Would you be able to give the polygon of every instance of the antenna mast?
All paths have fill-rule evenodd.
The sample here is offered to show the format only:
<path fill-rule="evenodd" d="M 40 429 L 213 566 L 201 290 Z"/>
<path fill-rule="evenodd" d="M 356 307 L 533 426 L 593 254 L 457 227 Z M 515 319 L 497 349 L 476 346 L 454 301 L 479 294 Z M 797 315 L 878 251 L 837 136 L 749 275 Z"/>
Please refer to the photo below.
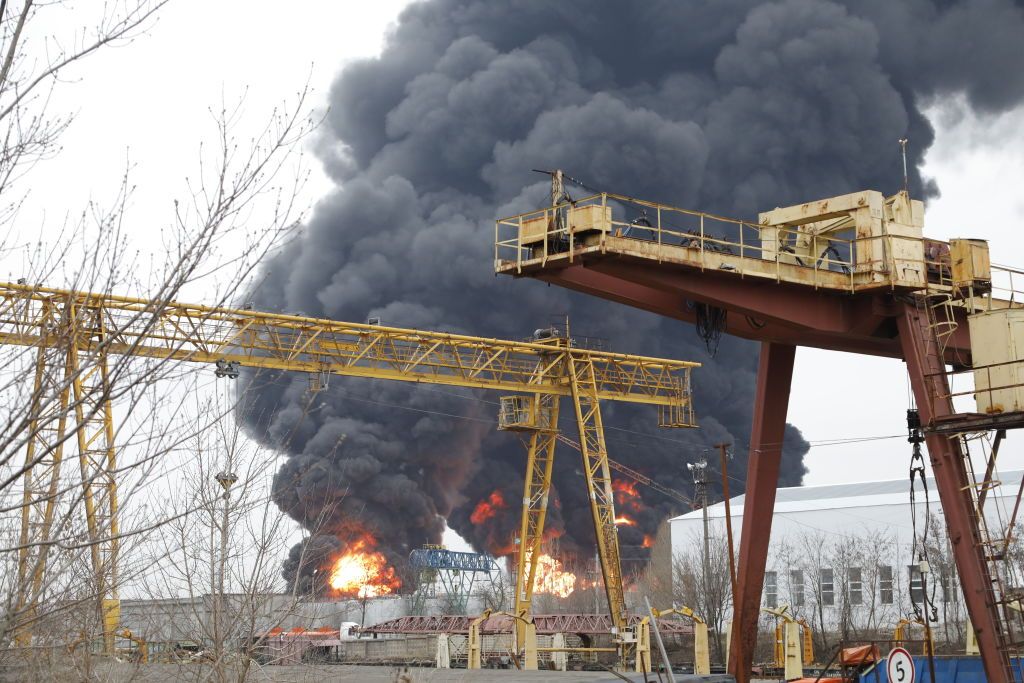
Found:
<path fill-rule="evenodd" d="M 898 141 L 901 148 L 901 152 L 903 168 L 903 192 L 908 194 L 908 172 L 906 151 L 908 140 L 908 138 L 902 138 Z"/>

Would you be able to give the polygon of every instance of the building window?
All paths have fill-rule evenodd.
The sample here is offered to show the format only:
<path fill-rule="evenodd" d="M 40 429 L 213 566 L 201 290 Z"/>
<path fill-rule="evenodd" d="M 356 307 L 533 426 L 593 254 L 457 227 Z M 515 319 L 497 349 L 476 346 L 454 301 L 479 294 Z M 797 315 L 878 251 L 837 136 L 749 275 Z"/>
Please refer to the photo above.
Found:
<path fill-rule="evenodd" d="M 924 591 L 922 576 L 918 564 L 908 565 L 910 593 L 910 596 L 913 603 L 923 603 Z"/>
<path fill-rule="evenodd" d="M 834 577 L 832 568 L 823 568 L 820 570 L 819 581 L 820 595 L 822 604 L 826 606 L 834 605 Z"/>
<path fill-rule="evenodd" d="M 765 603 L 767 607 L 773 608 L 777 607 L 778 603 L 777 573 L 774 571 L 766 571 L 765 576 Z"/>
<path fill-rule="evenodd" d="M 861 568 L 857 567 L 851 567 L 848 571 L 848 600 L 850 605 L 861 605 L 863 601 L 863 595 L 862 572 Z"/>
<path fill-rule="evenodd" d="M 943 570 L 940 576 L 942 591 L 942 600 L 947 603 L 956 601 L 955 594 L 953 593 L 955 584 L 950 581 L 950 574 Z"/>
<path fill-rule="evenodd" d="M 790 570 L 790 598 L 794 606 L 803 606 L 805 601 L 804 584 L 804 574 L 802 570 Z"/>
<path fill-rule="evenodd" d="M 881 604 L 893 604 L 893 566 L 884 565 L 879 567 L 880 589 Z"/>

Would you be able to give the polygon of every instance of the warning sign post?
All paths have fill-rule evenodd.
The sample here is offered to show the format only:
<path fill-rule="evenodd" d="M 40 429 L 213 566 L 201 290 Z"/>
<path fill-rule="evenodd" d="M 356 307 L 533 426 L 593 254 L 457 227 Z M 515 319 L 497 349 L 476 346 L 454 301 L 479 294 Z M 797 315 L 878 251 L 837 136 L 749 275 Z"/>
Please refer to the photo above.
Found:
<path fill-rule="evenodd" d="M 889 683 L 914 683 L 916 676 L 915 666 L 913 658 L 907 650 L 901 647 L 895 647 L 889 653 L 887 659 L 887 672 Z"/>

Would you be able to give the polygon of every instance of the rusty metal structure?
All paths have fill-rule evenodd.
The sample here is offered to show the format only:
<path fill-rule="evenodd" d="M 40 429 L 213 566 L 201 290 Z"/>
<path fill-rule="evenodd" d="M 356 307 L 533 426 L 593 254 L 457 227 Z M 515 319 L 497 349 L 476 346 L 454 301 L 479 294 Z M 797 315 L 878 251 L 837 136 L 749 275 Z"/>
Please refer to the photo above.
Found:
<path fill-rule="evenodd" d="M 1000 570 L 1009 538 L 989 532 L 979 511 L 984 492 L 998 484 L 992 478 L 994 454 L 983 476 L 975 476 L 966 441 L 967 435 L 1024 426 L 1024 311 L 1021 307 L 1024 271 L 990 264 L 987 244 L 978 240 L 935 241 L 924 236 L 924 205 L 903 192 L 888 197 L 877 191 L 864 191 L 763 212 L 755 223 L 604 193 L 574 201 L 561 197 L 550 206 L 495 222 L 495 272 L 535 279 L 698 325 L 709 341 L 724 333 L 761 342 L 738 569 L 730 666 L 739 681 L 749 680 L 796 346 L 803 346 L 903 359 L 908 370 L 966 602 L 989 681 L 1003 683 L 1015 680 L 1009 659 L 1024 639 L 1020 616 L 1007 606 L 1021 598 L 1001 579 Z M 974 387 L 954 393 L 950 379 L 965 374 Z M 976 409 L 960 406 L 974 396 Z"/>
<path fill-rule="evenodd" d="M 454 633 L 466 634 L 475 617 L 462 615 L 437 615 L 433 616 L 405 616 L 381 622 L 361 629 L 362 634 L 431 634 Z M 612 622 L 609 614 L 554 614 L 550 615 L 533 615 L 532 619 L 538 635 L 569 634 L 596 635 L 607 635 L 611 632 Z M 691 624 L 677 620 L 666 620 L 664 624 L 659 621 L 659 630 L 671 634 L 689 635 L 694 631 Z M 486 621 L 481 624 L 481 631 L 485 633 L 508 632 L 508 623 L 495 614 L 493 624 Z M 629 615 L 627 623 L 628 627 L 634 627 L 643 620 L 641 616 Z"/>

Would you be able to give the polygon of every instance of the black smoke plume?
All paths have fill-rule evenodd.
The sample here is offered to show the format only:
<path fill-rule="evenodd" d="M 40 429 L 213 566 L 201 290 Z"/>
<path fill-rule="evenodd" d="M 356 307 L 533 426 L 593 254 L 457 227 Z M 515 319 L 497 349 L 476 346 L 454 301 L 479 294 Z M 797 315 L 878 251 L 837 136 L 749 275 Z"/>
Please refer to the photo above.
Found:
<path fill-rule="evenodd" d="M 961 93 L 977 111 L 996 112 L 1016 105 L 1024 93 L 1022 8 L 1008 0 L 784 0 L 769 3 L 593 0 L 425 0 L 403 11 L 380 56 L 345 66 L 330 91 L 330 112 L 317 152 L 337 187 L 319 203 L 303 235 L 269 262 L 252 298 L 260 308 L 357 321 L 373 316 L 395 325 L 519 339 L 567 312 L 577 332 L 605 337 L 618 350 L 702 361 L 706 366 L 694 375 L 701 431 L 658 433 L 651 410 L 619 405 L 605 406 L 611 455 L 682 492 L 693 488 L 685 464 L 721 440 L 738 445 L 734 473 L 743 477 L 757 357 L 754 344 L 726 338 L 713 360 L 688 325 L 533 282 L 492 276 L 493 218 L 543 206 L 549 184 L 531 168 L 562 168 L 599 189 L 750 219 L 760 210 L 871 187 L 893 193 L 903 184 L 897 139 L 910 137 L 911 191 L 921 197 L 937 192 L 916 170 L 934 135 L 921 107 Z M 391 561 L 400 564 L 411 548 L 438 541 L 446 522 L 481 551 L 507 551 L 516 531 L 525 452 L 513 435 L 495 432 L 493 393 L 334 378 L 328 391 L 310 398 L 306 377 L 260 375 L 246 418 L 251 433 L 289 455 L 275 479 L 274 498 L 283 509 L 317 533 L 310 554 L 317 564 L 364 532 L 372 534 Z M 564 448 L 557 459 L 551 527 L 566 555 L 592 547 L 592 530 L 576 454 Z M 620 530 L 625 557 L 643 557 L 643 537 L 679 506 L 641 486 L 635 526 Z M 780 484 L 800 484 L 807 444 L 795 427 L 789 426 Z M 509 505 L 477 525 L 470 517 L 495 489 Z M 309 578 L 314 569 L 298 567 L 298 547 L 285 573 Z"/>

